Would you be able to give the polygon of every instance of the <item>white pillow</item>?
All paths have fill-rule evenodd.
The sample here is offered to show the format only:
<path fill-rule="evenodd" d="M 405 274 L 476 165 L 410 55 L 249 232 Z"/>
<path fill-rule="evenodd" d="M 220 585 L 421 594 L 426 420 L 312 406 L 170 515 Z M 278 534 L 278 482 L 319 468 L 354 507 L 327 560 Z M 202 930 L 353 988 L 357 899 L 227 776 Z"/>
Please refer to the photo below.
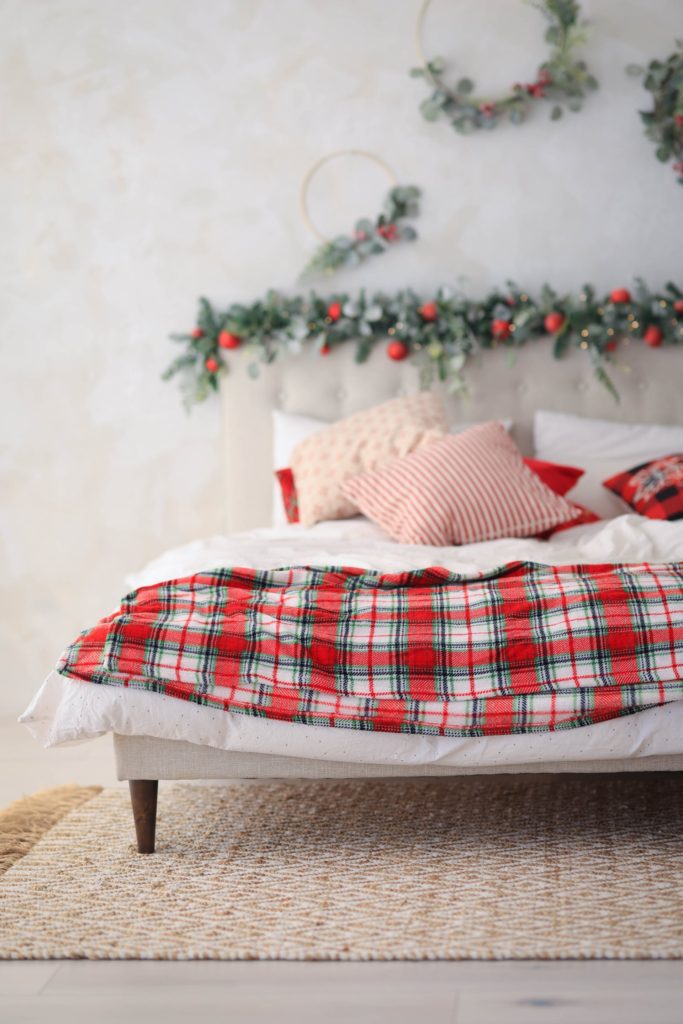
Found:
<path fill-rule="evenodd" d="M 311 435 L 329 425 L 326 421 L 303 415 L 286 413 L 273 409 L 272 414 L 273 442 L 273 470 L 290 467 L 292 454 L 297 445 Z M 281 525 L 287 522 L 282 499 L 280 486 L 277 478 L 273 476 L 273 525 Z"/>
<path fill-rule="evenodd" d="M 683 426 L 619 423 L 542 410 L 537 412 L 534 419 L 534 454 L 538 459 L 576 466 L 585 469 L 584 475 L 572 489 L 570 499 L 586 506 L 603 518 L 612 518 L 630 510 L 617 496 L 602 486 L 602 481 L 615 474 L 644 462 L 683 450 Z"/>
<path fill-rule="evenodd" d="M 287 413 L 273 409 L 272 414 L 273 444 L 273 470 L 290 467 L 292 454 L 297 445 L 311 435 L 329 425 L 329 421 L 303 415 Z M 282 500 L 279 482 L 274 476 L 273 485 L 273 525 L 281 525 L 287 522 Z M 472 422 L 462 422 L 449 426 L 449 433 L 458 433 L 476 424 Z M 512 420 L 499 420 L 509 432 L 512 427 Z"/>

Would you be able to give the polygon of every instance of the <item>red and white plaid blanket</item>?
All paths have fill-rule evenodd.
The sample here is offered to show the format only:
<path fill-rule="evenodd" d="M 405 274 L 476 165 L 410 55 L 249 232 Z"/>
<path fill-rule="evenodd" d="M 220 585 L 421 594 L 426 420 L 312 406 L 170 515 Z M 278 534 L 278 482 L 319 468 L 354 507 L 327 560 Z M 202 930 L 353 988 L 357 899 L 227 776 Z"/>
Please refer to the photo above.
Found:
<path fill-rule="evenodd" d="M 465 736 L 552 730 L 594 723 L 683 698 L 683 564 L 553 566 L 516 562 L 469 578 L 438 567 L 389 575 L 353 568 L 221 569 L 142 588 L 123 599 L 120 610 L 85 632 L 65 652 L 56 668 L 65 676 L 82 681 L 141 688 L 232 711 L 310 724 L 370 730 Z"/>

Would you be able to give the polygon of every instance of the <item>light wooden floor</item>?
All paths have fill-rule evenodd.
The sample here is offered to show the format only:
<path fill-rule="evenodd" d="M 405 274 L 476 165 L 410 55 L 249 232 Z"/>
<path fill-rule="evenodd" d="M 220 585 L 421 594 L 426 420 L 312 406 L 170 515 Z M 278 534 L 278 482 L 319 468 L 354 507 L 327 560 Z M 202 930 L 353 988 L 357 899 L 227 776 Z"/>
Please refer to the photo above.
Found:
<path fill-rule="evenodd" d="M 63 961 L 0 963 L 0 1024 L 66 1024 L 153 1024 L 233 1022 L 257 1024 L 536 1024 L 683 1024 L 683 962 L 556 962 L 327 964 L 323 963 L 109 962 Z M 46 752 L 15 722 L 0 721 L 0 805 L 43 788 L 68 782 L 115 785 L 110 739 Z"/>

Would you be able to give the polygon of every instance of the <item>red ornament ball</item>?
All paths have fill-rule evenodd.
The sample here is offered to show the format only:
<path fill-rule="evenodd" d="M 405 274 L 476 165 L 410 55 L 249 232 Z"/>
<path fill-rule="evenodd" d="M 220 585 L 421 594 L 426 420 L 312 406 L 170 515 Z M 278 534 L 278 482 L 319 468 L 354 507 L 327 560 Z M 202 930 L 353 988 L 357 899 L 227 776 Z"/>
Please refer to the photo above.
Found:
<path fill-rule="evenodd" d="M 219 364 L 217 360 L 212 357 L 206 358 L 205 365 L 206 369 L 211 373 L 216 373 L 219 368 Z"/>
<path fill-rule="evenodd" d="M 683 314 L 683 299 L 679 299 L 674 302 L 674 311 L 678 314 Z"/>
<path fill-rule="evenodd" d="M 321 346 L 318 353 L 322 356 L 326 356 L 330 354 L 331 350 L 331 346 L 326 343 Z"/>
<path fill-rule="evenodd" d="M 510 337 L 511 331 L 511 326 L 509 321 L 500 319 L 497 319 L 492 322 L 491 330 L 494 338 L 504 340 Z"/>
<path fill-rule="evenodd" d="M 341 303 L 337 302 L 333 302 L 328 306 L 327 313 L 328 317 L 335 323 L 341 317 L 342 313 L 342 308 Z"/>
<path fill-rule="evenodd" d="M 605 350 L 609 352 L 615 352 L 618 346 L 618 343 L 616 339 L 611 339 L 605 346 Z"/>
<path fill-rule="evenodd" d="M 218 343 L 221 348 L 239 348 L 242 343 L 242 340 L 238 334 L 231 334 L 230 331 L 222 331 L 218 336 Z"/>
<path fill-rule="evenodd" d="M 611 301 L 616 304 L 629 303 L 631 300 L 631 295 L 628 289 L 624 288 L 617 288 L 612 291 L 610 295 Z"/>
<path fill-rule="evenodd" d="M 648 326 L 643 335 L 643 339 L 647 345 L 654 347 L 658 347 L 662 344 L 663 338 L 663 332 L 658 326 L 654 325 Z"/>
<path fill-rule="evenodd" d="M 552 311 L 544 318 L 544 327 L 549 334 L 557 333 L 563 326 L 566 318 L 561 312 L 556 311 Z"/>
<path fill-rule="evenodd" d="M 429 322 L 437 321 L 438 315 L 438 308 L 436 302 L 430 301 L 432 302 L 427 302 L 420 306 L 418 311 L 423 320 Z"/>
<path fill-rule="evenodd" d="M 390 342 L 386 350 L 387 356 L 394 361 L 400 361 L 406 358 L 409 354 L 409 348 L 403 341 L 395 340 Z"/>
<path fill-rule="evenodd" d="M 191 331 L 191 337 L 196 340 L 204 336 L 204 332 L 201 328 L 197 327 Z"/>

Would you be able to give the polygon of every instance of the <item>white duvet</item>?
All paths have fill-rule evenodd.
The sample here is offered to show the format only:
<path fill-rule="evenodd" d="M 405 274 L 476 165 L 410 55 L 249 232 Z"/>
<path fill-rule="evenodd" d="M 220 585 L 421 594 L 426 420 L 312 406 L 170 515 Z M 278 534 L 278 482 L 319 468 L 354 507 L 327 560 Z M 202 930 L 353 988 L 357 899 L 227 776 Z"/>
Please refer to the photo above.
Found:
<path fill-rule="evenodd" d="M 187 741 L 229 750 L 372 764 L 434 764 L 474 767 L 555 761 L 613 759 L 683 753 L 683 700 L 610 722 L 554 733 L 478 738 L 460 738 L 368 733 L 260 719 L 197 705 L 168 696 L 67 680 L 52 672 L 20 720 L 47 746 L 91 738 L 109 731 Z M 267 569 L 286 565 L 349 566 L 391 571 L 439 565 L 461 573 L 485 569 L 516 559 L 558 564 L 614 562 L 666 562 L 683 560 L 683 522 L 661 522 L 626 514 L 618 518 L 561 532 L 551 542 L 512 538 L 466 546 L 441 548 L 395 544 L 366 519 L 321 523 L 310 529 L 288 525 L 197 541 L 166 553 L 126 580 L 130 589 L 224 565 L 238 565 Z"/>

